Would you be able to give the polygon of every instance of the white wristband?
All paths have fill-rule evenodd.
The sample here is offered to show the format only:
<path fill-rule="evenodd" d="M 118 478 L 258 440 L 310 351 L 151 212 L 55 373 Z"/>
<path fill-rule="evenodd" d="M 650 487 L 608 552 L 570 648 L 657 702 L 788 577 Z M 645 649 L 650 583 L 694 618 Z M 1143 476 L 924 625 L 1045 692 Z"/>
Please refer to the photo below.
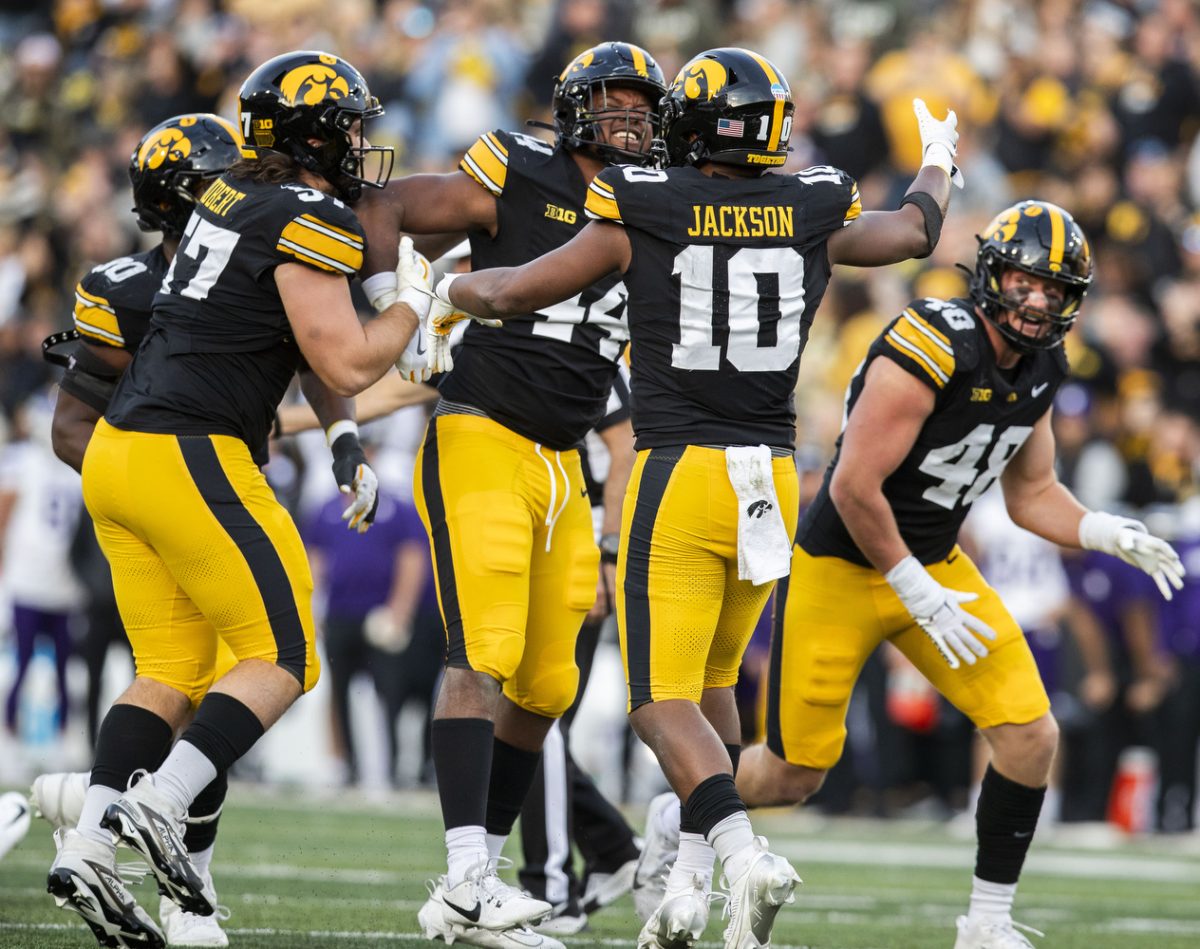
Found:
<path fill-rule="evenodd" d="M 462 275 L 455 273 L 446 273 L 440 280 L 434 289 L 434 293 L 437 298 L 448 305 L 453 307 L 454 305 L 450 299 L 449 292 L 451 284 Z"/>
<path fill-rule="evenodd" d="M 378 312 L 382 312 L 395 301 L 395 295 L 398 288 L 398 280 L 395 271 L 385 271 L 373 275 L 363 280 L 362 285 L 364 291 L 373 308 Z"/>
<path fill-rule="evenodd" d="M 935 166 L 945 171 L 948 175 L 952 173 L 954 166 L 954 157 L 947 146 L 940 142 L 935 142 L 926 147 L 921 167 Z"/>
<path fill-rule="evenodd" d="M 359 433 L 359 429 L 356 421 L 349 419 L 338 419 L 326 431 L 327 446 L 332 447 L 339 437 L 348 433 L 352 433 L 357 437 Z"/>
<path fill-rule="evenodd" d="M 914 616 L 931 615 L 944 600 L 944 593 L 941 586 L 915 556 L 911 554 L 900 561 L 887 572 L 885 579 L 900 599 Z"/>

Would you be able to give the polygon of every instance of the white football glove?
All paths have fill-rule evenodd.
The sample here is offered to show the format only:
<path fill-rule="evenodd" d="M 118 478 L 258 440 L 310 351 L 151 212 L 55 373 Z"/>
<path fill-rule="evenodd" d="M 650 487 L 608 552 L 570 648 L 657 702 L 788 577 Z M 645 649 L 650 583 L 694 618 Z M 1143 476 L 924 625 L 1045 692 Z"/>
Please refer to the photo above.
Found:
<path fill-rule="evenodd" d="M 450 372 L 454 365 L 451 353 L 451 336 L 457 324 L 468 319 L 493 327 L 501 327 L 502 321 L 479 317 L 467 313 L 455 307 L 449 300 L 449 287 L 460 274 L 448 273 L 441 278 L 434 292 L 434 301 L 429 313 L 428 326 L 428 338 L 429 360 L 435 372 Z"/>
<path fill-rule="evenodd" d="M 428 314 L 432 303 L 430 282 L 432 275 L 431 265 L 424 256 L 415 251 L 411 237 L 406 236 L 401 239 L 396 270 L 373 275 L 363 281 L 363 287 L 374 309 L 381 313 L 396 302 L 403 302 L 412 308 L 420 320 L 419 325 L 395 364 L 402 378 L 415 383 L 426 382 L 434 374 L 427 357 L 428 348 L 425 340 Z"/>
<path fill-rule="evenodd" d="M 1139 521 L 1099 511 L 1091 511 L 1082 518 L 1079 527 L 1079 541 L 1081 547 L 1110 554 L 1143 571 L 1152 577 L 1164 598 L 1169 601 L 1173 598 L 1172 587 L 1177 590 L 1182 589 L 1185 569 L 1177 553 L 1169 543 L 1149 533 L 1145 525 Z"/>
<path fill-rule="evenodd" d="M 957 152 L 958 133 L 956 113 L 951 109 L 943 120 L 935 119 L 922 99 L 916 97 L 913 101 L 913 109 L 917 119 L 922 145 L 922 167 L 932 165 L 941 168 L 949 174 L 952 182 L 960 189 L 964 187 L 964 180 L 961 172 L 954 163 Z"/>
<path fill-rule="evenodd" d="M 931 639 L 952 670 L 960 667 L 960 659 L 973 666 L 977 657 L 986 657 L 989 648 L 977 637 L 995 640 L 997 634 L 986 623 L 964 610 L 960 604 L 977 600 L 978 594 L 947 589 L 940 584 L 914 556 L 910 555 L 899 562 L 886 574 L 885 578 L 914 619 Z"/>
<path fill-rule="evenodd" d="M 354 494 L 353 502 L 343 512 L 342 519 L 347 522 L 348 529 L 354 529 L 360 534 L 366 532 L 374 521 L 378 505 L 378 478 L 369 464 L 359 441 L 357 425 L 352 420 L 342 419 L 330 426 L 326 435 L 333 457 L 333 472 L 341 494 Z"/>

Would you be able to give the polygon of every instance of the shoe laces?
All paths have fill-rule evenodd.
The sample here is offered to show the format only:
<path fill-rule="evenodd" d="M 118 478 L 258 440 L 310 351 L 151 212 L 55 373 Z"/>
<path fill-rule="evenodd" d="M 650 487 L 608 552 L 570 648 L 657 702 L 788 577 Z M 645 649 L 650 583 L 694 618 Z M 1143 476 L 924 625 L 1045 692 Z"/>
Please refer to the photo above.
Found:
<path fill-rule="evenodd" d="M 478 863 L 468 871 L 466 878 L 474 881 L 485 898 L 497 905 L 515 896 L 519 897 L 532 898 L 523 890 L 504 881 L 499 875 L 499 870 L 513 867 L 513 860 L 503 857 L 492 857 Z"/>
<path fill-rule="evenodd" d="M 1015 938 L 1021 940 L 1021 943 L 1032 948 L 1033 944 L 1025 937 L 1023 933 L 1029 933 L 1044 938 L 1045 934 L 1039 930 L 1031 926 L 1008 919 L 1008 928 L 1011 935 Z M 1023 932 L 1016 932 L 1013 930 L 1020 930 Z"/>

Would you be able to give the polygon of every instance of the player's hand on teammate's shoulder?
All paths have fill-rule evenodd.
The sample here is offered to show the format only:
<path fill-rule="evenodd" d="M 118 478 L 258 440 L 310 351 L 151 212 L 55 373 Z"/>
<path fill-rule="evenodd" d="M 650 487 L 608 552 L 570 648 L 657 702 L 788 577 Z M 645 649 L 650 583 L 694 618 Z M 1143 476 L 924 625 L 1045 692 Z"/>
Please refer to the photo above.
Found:
<path fill-rule="evenodd" d="M 1084 549 L 1097 550 L 1117 557 L 1151 576 L 1165 599 L 1173 599 L 1172 588 L 1179 591 L 1183 586 L 1184 566 L 1176 551 L 1168 542 L 1150 533 L 1144 523 L 1134 519 L 1099 511 L 1090 511 L 1081 519 L 1079 527 L 1079 543 Z"/>

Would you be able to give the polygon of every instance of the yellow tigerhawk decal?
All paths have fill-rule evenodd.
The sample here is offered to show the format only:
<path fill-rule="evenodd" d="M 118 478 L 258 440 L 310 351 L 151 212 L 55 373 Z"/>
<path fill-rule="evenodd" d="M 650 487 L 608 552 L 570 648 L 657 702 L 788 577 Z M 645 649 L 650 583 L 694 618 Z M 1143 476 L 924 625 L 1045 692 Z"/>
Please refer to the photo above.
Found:
<path fill-rule="evenodd" d="M 594 51 L 589 49 L 578 56 L 566 67 L 560 75 L 559 82 L 564 81 L 570 73 L 579 71 L 587 68 L 594 61 Z"/>
<path fill-rule="evenodd" d="M 1016 231 L 1021 211 L 1015 207 L 1001 212 L 991 221 L 983 233 L 983 239 L 986 240 L 998 234 L 1000 242 L 1006 242 L 1011 240 Z"/>
<path fill-rule="evenodd" d="M 347 81 L 328 65 L 306 64 L 293 69 L 282 78 L 280 88 L 291 105 L 302 103 L 306 105 L 315 105 L 327 99 L 339 100 L 348 96 L 350 91 Z"/>
<path fill-rule="evenodd" d="M 699 99 L 702 95 L 708 100 L 713 99 L 728 82 L 728 76 L 725 67 L 714 60 L 703 59 L 684 67 L 674 81 L 673 88 L 677 88 L 682 85 L 684 94 L 689 99 Z"/>
<path fill-rule="evenodd" d="M 187 158 L 191 150 L 191 142 L 180 129 L 172 127 L 163 130 L 153 139 L 145 142 L 138 154 L 138 165 L 140 170 L 160 168 L 166 161 L 177 162 Z"/>

